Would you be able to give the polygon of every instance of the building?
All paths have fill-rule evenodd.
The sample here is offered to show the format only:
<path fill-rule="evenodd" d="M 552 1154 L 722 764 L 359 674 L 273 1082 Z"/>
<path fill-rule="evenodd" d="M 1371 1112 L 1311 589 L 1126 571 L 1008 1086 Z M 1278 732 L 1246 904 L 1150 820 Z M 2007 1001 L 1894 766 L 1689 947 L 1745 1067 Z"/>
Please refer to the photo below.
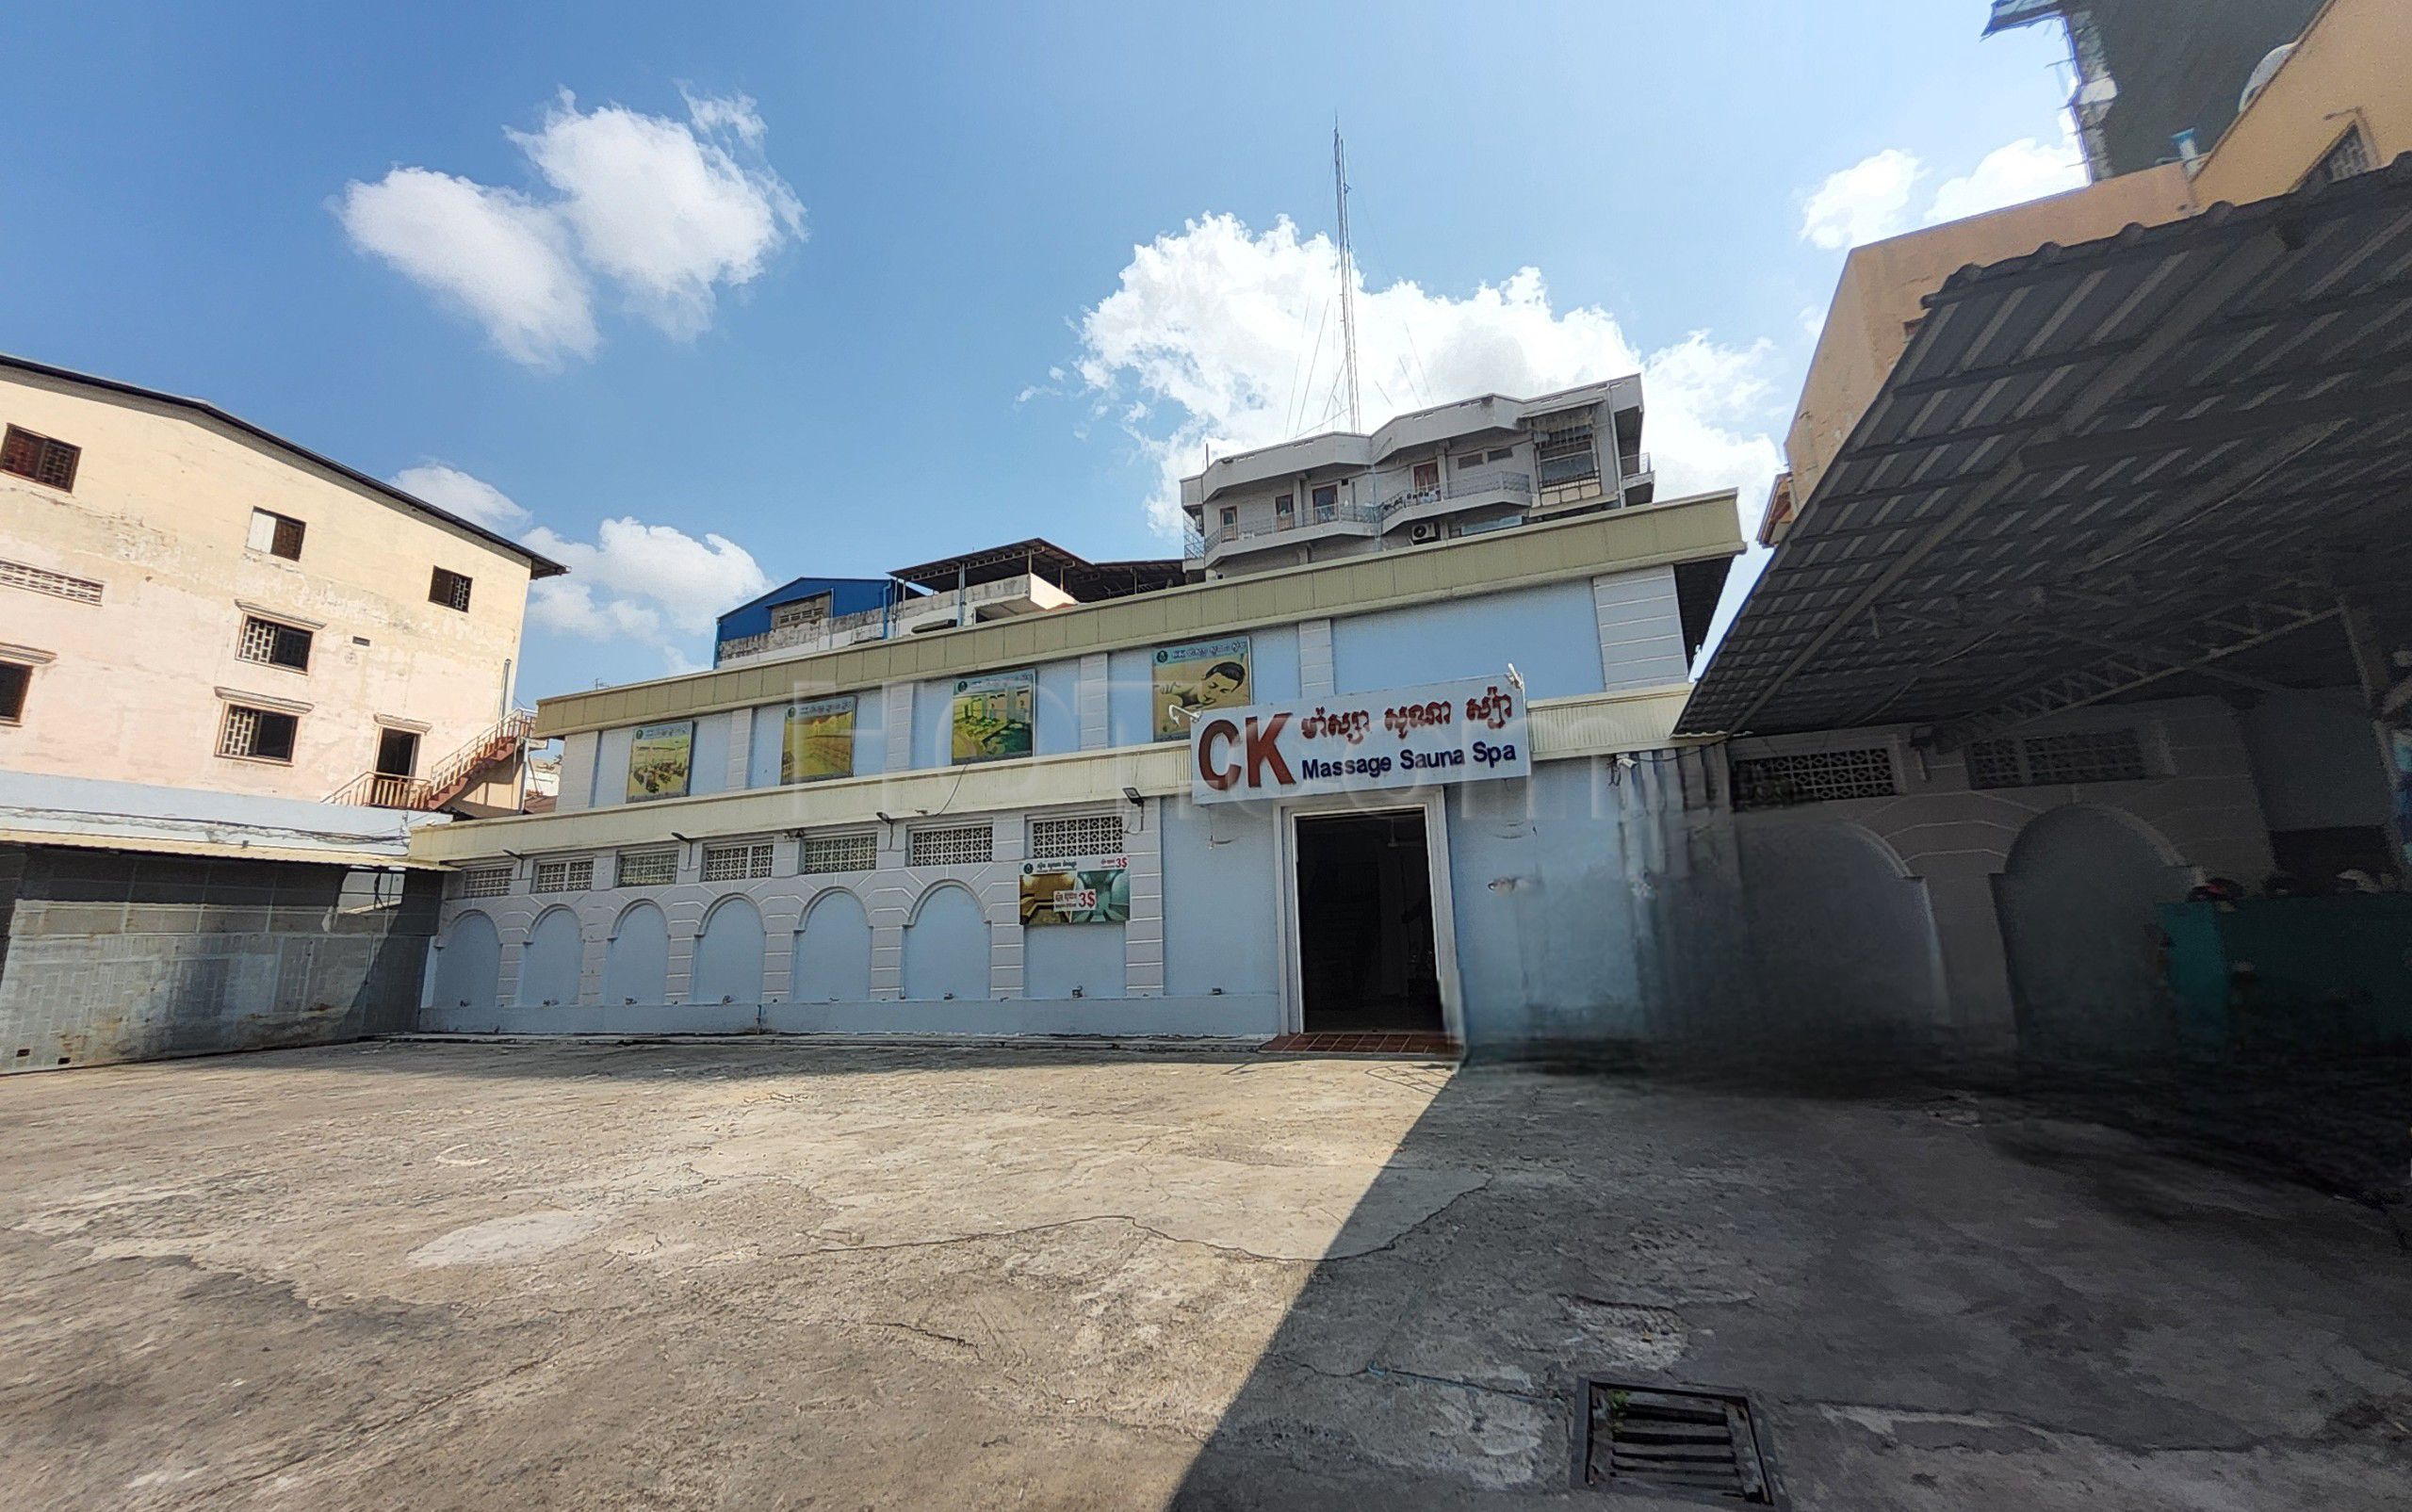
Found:
<path fill-rule="evenodd" d="M 518 808 L 522 723 L 513 723 L 513 685 L 529 582 L 563 569 L 521 545 L 202 402 L 13 358 L 0 358 L 0 770 L 288 800 L 497 812 Z"/>
<path fill-rule="evenodd" d="M 517 812 L 522 804 L 529 716 L 511 701 L 528 583 L 562 569 L 517 545 L 204 403 L 18 359 L 0 358 L 0 1071 L 348 1038 L 408 1024 L 435 918 L 435 871 L 407 855 L 411 834 L 455 813 Z"/>
<path fill-rule="evenodd" d="M 2098 181 L 2172 162 L 2220 139 L 2272 56 L 2299 38 L 2322 0 L 1995 0 L 1984 35 L 2057 20 L 2067 31 L 2077 84 L 2070 107 L 2078 122 L 2090 176 Z"/>
<path fill-rule="evenodd" d="M 1186 556 L 1206 578 L 1215 578 L 1456 539 L 1525 523 L 1652 502 L 1655 479 L 1640 442 L 1643 411 L 1639 378 L 1628 377 L 1526 399 L 1490 395 L 1401 415 L 1369 434 L 1328 432 L 1217 459 L 1182 485 L 1182 506 L 1191 524 Z"/>
<path fill-rule="evenodd" d="M 721 667 L 713 672 L 544 700 L 537 730 L 565 742 L 560 811 L 422 831 L 412 854 L 454 871 L 421 1025 L 437 1029 L 1172 1033 L 1267 1037 L 1286 1031 L 1422 1032 L 1486 1047 L 1582 1038 L 1654 1013 L 1634 910 L 1682 906 L 1678 886 L 1635 892 L 1636 878 L 1659 866 L 1658 828 L 1697 820 L 1714 781 L 1695 762 L 1658 758 L 1738 540 L 1732 494 L 1547 517 L 1512 528 L 1098 597 L 1072 573 L 1079 602 Z M 977 610 L 979 573 L 1058 581 L 1040 543 L 897 575 Z"/>
<path fill-rule="evenodd" d="M 2241 112 L 2232 107 L 2269 44 L 2229 43 L 2219 65 L 2190 74 L 2231 102 L 2225 129 L 2199 132 L 2200 154 L 2181 164 L 2167 151 L 2084 188 L 1854 248 L 1847 259 L 1786 438 L 1790 501 L 1805 502 L 1920 326 L 1927 300 L 1958 269 L 2114 236 L 2128 225 L 2151 226 L 2353 175 L 2412 150 L 2412 80 L 2397 63 L 2412 53 L 2412 10 L 2396 0 L 2326 0 L 2297 38 L 2290 29 L 2275 39 L 2291 44 Z M 2179 57 L 2243 28 L 2255 41 L 2306 6 L 2245 0 L 2219 4 L 2101 0 L 2086 6 L 2003 2 L 1996 7 L 1996 21 L 2081 13 L 2145 58 Z M 2148 92 L 2121 74 L 2119 108 L 2142 108 Z M 1786 512 L 1771 508 L 1761 535 L 1770 545 L 1785 528 Z"/>
<path fill-rule="evenodd" d="M 1173 586 L 1184 580 L 1184 565 L 1180 560 L 1094 562 L 1036 538 L 892 571 L 881 578 L 799 577 L 718 618 L 715 666 L 814 654 L 852 644 L 1035 613 Z"/>

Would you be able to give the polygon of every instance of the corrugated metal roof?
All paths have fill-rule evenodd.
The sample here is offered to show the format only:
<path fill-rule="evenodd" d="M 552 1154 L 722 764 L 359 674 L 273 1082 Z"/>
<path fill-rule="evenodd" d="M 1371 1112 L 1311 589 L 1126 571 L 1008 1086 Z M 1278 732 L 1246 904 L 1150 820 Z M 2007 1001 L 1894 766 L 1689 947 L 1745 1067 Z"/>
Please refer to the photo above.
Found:
<path fill-rule="evenodd" d="M 1958 271 L 1931 298 L 1921 327 L 1768 565 L 1691 698 L 1680 727 L 1687 734 L 1759 733 L 1981 719 L 2111 662 L 2182 665 L 2218 647 L 2253 648 L 2249 678 L 2297 684 L 2351 678 L 2334 630 L 2282 631 L 2333 614 L 2341 590 L 2398 626 L 2412 602 L 2412 154 L 2383 171 L 2252 204 Z"/>

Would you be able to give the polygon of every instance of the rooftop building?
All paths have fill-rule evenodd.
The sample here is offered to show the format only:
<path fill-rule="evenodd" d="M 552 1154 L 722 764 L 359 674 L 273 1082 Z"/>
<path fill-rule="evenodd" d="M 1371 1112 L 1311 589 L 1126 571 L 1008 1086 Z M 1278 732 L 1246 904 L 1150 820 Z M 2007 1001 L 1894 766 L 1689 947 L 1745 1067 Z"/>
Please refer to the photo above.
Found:
<path fill-rule="evenodd" d="M 1642 396 L 1638 374 L 1524 399 L 1490 394 L 1402 415 L 1366 434 L 1329 431 L 1214 460 L 1182 484 L 1182 506 L 1190 522 L 1185 555 L 1191 567 L 1210 579 L 1472 536 L 1522 524 L 1651 502 L 1655 485 L 1649 457 L 1641 448 Z"/>

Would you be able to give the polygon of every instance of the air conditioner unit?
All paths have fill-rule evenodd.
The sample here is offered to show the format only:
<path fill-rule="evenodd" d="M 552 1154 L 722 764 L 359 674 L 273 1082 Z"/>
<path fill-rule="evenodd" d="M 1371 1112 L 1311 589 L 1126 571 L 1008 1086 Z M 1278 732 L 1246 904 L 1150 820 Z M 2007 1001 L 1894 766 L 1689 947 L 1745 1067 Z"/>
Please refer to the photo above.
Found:
<path fill-rule="evenodd" d="M 1414 523 L 1410 528 L 1410 539 L 1412 544 L 1426 544 L 1440 541 L 1442 537 L 1442 524 L 1436 520 Z"/>

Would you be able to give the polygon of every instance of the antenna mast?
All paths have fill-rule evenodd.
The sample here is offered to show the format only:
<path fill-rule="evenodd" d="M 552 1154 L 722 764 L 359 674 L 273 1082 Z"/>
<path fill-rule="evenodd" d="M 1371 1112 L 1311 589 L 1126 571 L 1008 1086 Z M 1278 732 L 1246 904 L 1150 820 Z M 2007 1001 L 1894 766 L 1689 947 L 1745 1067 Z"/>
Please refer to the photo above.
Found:
<path fill-rule="evenodd" d="M 1348 430 L 1353 432 L 1361 431 L 1358 355 L 1353 315 L 1353 268 L 1347 213 L 1345 148 L 1337 122 L 1335 122 L 1333 157 L 1337 216 L 1338 256 L 1344 362 L 1343 376 L 1346 397 Z"/>

